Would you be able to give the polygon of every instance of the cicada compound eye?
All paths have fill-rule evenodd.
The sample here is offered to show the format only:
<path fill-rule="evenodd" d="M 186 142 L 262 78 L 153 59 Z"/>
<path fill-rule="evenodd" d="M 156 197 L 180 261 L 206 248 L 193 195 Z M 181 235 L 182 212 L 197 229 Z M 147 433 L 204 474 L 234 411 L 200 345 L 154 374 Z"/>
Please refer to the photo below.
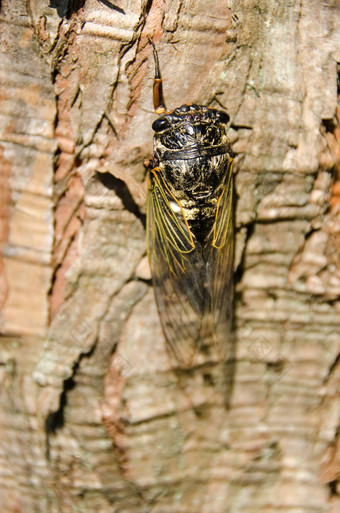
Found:
<path fill-rule="evenodd" d="M 228 114 L 222 111 L 216 111 L 216 116 L 219 121 L 225 124 L 227 124 L 229 122 L 230 118 Z"/>
<path fill-rule="evenodd" d="M 152 129 L 156 132 L 160 132 L 165 130 L 166 128 L 170 127 L 170 123 L 168 119 L 165 117 L 160 117 L 154 121 L 152 125 Z"/>

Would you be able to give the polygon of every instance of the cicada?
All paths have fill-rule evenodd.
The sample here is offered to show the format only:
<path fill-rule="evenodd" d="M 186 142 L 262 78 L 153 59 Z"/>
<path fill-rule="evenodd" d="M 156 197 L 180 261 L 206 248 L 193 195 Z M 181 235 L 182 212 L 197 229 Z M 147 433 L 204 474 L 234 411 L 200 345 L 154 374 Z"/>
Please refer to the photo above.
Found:
<path fill-rule="evenodd" d="M 229 117 L 225 112 L 201 105 L 187 104 L 167 112 L 164 102 L 157 52 L 153 46 L 155 62 L 154 99 L 155 112 L 161 115 L 153 122 L 154 138 L 154 156 L 148 164 L 149 172 L 147 207 L 147 243 L 156 301 L 164 333 L 169 346 L 181 366 L 193 365 L 198 354 L 204 354 L 205 358 L 226 358 L 229 349 L 232 318 L 233 288 L 232 270 L 233 266 L 233 188 L 232 169 L 233 155 L 226 132 Z"/>

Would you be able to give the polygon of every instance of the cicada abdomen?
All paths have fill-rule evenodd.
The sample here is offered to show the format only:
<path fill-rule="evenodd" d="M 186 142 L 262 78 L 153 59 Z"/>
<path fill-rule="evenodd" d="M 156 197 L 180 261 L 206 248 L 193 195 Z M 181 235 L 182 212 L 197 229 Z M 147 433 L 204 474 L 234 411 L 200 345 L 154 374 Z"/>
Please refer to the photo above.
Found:
<path fill-rule="evenodd" d="M 154 138 L 154 154 L 149 166 L 150 170 L 147 205 L 147 242 L 156 300 L 163 329 L 170 348 L 180 364 L 187 366 L 195 363 L 195 358 L 201 353 L 207 358 L 226 357 L 230 343 L 232 316 L 233 288 L 232 272 L 233 266 L 233 226 L 232 203 L 233 188 L 232 171 L 232 153 L 226 131 L 229 116 L 222 111 L 189 103 L 167 113 L 160 89 L 161 84 L 158 63 L 156 59 L 156 77 L 154 89 L 155 110 L 163 114 L 153 122 Z"/>

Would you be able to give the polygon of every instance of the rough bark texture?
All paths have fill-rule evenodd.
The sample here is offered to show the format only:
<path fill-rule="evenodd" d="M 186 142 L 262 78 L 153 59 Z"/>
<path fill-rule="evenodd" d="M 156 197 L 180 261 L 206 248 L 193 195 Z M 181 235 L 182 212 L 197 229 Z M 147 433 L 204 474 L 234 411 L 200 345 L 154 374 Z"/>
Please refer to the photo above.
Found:
<path fill-rule="evenodd" d="M 1 331 L 0 350 L 0 512 L 33 513 L 99 512 L 104 513 L 158 512 L 171 513 L 337 512 L 340 508 L 339 338 L 340 328 L 340 112 L 337 108 L 337 65 L 340 61 L 340 6 L 337 0 L 229 0 L 147 0 L 87 1 L 3 0 L 1 9 L 0 110 L 1 135 L 0 274 Z M 237 232 L 235 323 L 236 358 L 227 408 L 214 368 L 198 368 L 179 373 L 169 360 L 157 315 L 145 255 L 145 173 L 142 161 L 152 154 L 152 55 L 148 37 L 157 42 L 168 107 L 175 107 L 189 101 L 215 106 L 222 105 L 231 115 L 233 129 L 229 132 L 236 152 Z"/>

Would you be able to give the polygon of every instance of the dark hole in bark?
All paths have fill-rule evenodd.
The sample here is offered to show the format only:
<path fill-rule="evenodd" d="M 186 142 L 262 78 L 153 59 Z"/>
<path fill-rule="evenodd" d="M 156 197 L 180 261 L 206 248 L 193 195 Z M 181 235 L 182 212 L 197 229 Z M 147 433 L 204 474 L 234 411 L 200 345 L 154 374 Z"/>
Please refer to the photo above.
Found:
<path fill-rule="evenodd" d="M 328 132 L 333 133 L 337 125 L 335 119 L 331 118 L 332 119 L 322 119 L 322 123 L 325 128 L 326 132 Z"/>
<path fill-rule="evenodd" d="M 45 424 L 46 432 L 50 434 L 55 433 L 59 429 L 63 427 L 64 423 L 64 409 L 66 405 L 67 401 L 67 393 L 75 387 L 75 383 L 72 377 L 64 382 L 64 390 L 61 396 L 60 402 L 60 406 L 57 412 L 50 413 L 47 418 Z"/>

